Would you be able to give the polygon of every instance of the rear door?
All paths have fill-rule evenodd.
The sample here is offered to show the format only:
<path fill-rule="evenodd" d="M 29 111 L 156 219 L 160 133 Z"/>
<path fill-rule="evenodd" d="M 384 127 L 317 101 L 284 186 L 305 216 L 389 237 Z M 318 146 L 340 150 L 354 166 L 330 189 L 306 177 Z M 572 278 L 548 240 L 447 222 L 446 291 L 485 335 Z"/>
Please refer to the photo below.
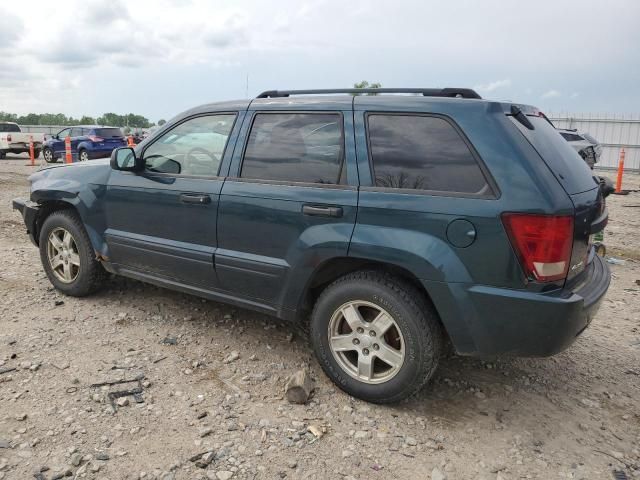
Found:
<path fill-rule="evenodd" d="M 216 268 L 222 288 L 235 294 L 256 299 L 261 303 L 293 309 L 297 307 L 298 296 L 312 271 L 326 259 L 346 255 L 355 223 L 358 193 L 355 160 L 351 99 L 346 97 L 338 102 L 314 103 L 312 109 L 305 103 L 296 108 L 295 101 L 287 103 L 257 100 L 252 103 L 244 123 L 229 175 L 222 190 L 218 220 L 218 249 L 216 255 Z"/>
<path fill-rule="evenodd" d="M 105 235 L 112 261 L 119 269 L 208 290 L 216 289 L 217 283 L 213 258 L 216 247 L 216 220 L 220 190 L 224 180 L 220 173 L 221 164 L 228 164 L 230 152 L 234 144 L 233 132 L 239 112 L 221 112 L 193 116 L 183 120 L 150 143 L 140 154 L 145 161 L 145 170 L 140 173 L 113 171 L 108 182 L 106 200 L 107 229 Z"/>

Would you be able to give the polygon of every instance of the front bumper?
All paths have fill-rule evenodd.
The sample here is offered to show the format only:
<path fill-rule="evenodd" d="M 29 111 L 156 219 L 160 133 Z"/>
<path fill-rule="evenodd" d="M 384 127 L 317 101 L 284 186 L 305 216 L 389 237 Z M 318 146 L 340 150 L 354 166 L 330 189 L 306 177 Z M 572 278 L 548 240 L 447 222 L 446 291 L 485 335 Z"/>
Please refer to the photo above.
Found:
<path fill-rule="evenodd" d="M 33 244 L 37 246 L 38 242 L 37 220 L 40 207 L 37 203 L 20 198 L 15 198 L 12 202 L 13 209 L 20 211 L 27 229 L 27 232 Z"/>
<path fill-rule="evenodd" d="M 610 283 L 610 270 L 600 256 L 595 256 L 578 283 L 572 287 L 545 293 L 537 293 L 478 285 L 448 284 L 451 296 L 441 302 L 432 292 L 432 297 L 456 350 L 459 354 L 488 356 L 505 354 L 530 357 L 550 356 L 567 349 L 588 326 L 597 312 Z M 428 291 L 431 286 L 424 284 Z"/>

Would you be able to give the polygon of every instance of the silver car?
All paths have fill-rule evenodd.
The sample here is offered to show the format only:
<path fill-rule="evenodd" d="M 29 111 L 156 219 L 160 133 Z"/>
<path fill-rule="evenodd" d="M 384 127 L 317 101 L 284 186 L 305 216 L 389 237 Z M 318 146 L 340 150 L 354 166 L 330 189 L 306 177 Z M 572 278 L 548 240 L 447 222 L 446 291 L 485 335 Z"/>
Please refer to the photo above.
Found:
<path fill-rule="evenodd" d="M 589 166 L 592 170 L 597 162 L 602 152 L 603 147 L 597 140 L 587 133 L 581 133 L 574 129 L 557 129 L 560 134 L 576 150 Z"/>

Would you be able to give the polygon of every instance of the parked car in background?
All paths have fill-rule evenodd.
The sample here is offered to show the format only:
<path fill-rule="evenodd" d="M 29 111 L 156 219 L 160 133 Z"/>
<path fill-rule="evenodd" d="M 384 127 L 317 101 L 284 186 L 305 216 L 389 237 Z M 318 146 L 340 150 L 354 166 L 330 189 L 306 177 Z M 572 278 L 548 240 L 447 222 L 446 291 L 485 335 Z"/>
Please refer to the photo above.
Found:
<path fill-rule="evenodd" d="M 586 133 L 581 133 L 574 129 L 557 129 L 561 136 L 576 150 L 589 166 L 592 170 L 597 162 L 602 152 L 603 146 L 593 137 Z"/>
<path fill-rule="evenodd" d="M 18 124 L 11 122 L 0 122 L 0 159 L 5 157 L 7 153 L 28 153 L 30 150 L 30 143 L 33 139 L 34 147 L 34 155 L 37 159 L 40 154 L 44 140 L 44 134 L 40 133 L 22 132 Z"/>
<path fill-rule="evenodd" d="M 63 294 L 81 297 L 101 288 L 108 272 L 251 309 L 300 324 L 307 330 L 319 364 L 336 385 L 353 396 L 377 403 L 397 402 L 420 390 L 433 375 L 447 342 L 461 355 L 551 356 L 567 348 L 590 324 L 610 284 L 609 266 L 593 251 L 592 236 L 605 228 L 608 218 L 603 189 L 579 156 L 533 106 L 483 100 L 470 89 L 380 89 L 265 92 L 256 99 L 216 103 L 196 107 L 176 117 L 135 148 L 115 149 L 110 160 L 46 168 L 31 175 L 31 200 L 15 199 L 12 206 L 20 211 L 52 285 Z M 350 96 L 370 92 L 376 96 Z"/>
<path fill-rule="evenodd" d="M 71 139 L 71 148 L 73 159 L 79 161 L 86 161 L 92 159 L 109 157 L 113 149 L 128 145 L 120 128 L 116 127 L 94 126 L 72 126 L 64 129 L 51 137 L 44 143 L 43 152 L 44 159 L 48 163 L 54 163 L 60 158 L 64 158 L 65 152 L 65 139 L 68 135 Z"/>

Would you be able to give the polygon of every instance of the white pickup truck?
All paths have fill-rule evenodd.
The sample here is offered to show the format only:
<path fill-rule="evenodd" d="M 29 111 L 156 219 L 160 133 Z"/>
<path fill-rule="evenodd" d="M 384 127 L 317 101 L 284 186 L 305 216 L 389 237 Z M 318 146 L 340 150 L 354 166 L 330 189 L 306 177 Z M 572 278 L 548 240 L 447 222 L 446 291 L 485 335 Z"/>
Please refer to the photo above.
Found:
<path fill-rule="evenodd" d="M 44 140 L 44 134 L 40 133 L 22 133 L 18 124 L 10 122 L 0 122 L 0 159 L 4 158 L 7 153 L 28 153 L 30 141 L 34 141 L 34 154 L 35 158 L 39 157 Z"/>

